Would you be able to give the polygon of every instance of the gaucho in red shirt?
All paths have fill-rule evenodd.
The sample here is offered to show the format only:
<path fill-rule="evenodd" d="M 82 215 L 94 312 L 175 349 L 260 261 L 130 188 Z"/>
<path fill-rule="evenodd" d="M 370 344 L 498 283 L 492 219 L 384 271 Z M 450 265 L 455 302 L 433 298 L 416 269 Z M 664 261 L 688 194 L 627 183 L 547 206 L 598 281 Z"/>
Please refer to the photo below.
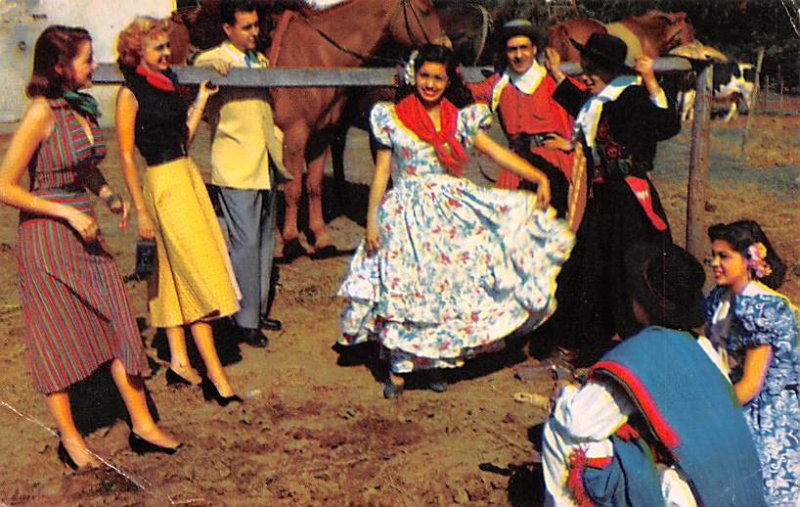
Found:
<path fill-rule="evenodd" d="M 551 203 L 561 218 L 566 214 L 570 172 L 572 165 L 572 154 L 542 146 L 548 138 L 547 134 L 554 133 L 566 138 L 570 137 L 571 121 L 564 109 L 552 99 L 556 84 L 545 68 L 535 60 L 541 36 L 528 20 L 514 20 L 505 24 L 499 46 L 504 53 L 505 70 L 494 74 L 482 83 L 469 85 L 475 100 L 489 105 L 493 111 L 498 111 L 502 128 L 508 139 L 510 148 L 546 174 L 549 178 L 552 196 Z M 497 188 L 516 189 L 520 187 L 520 178 L 509 171 L 502 170 L 497 181 Z"/>

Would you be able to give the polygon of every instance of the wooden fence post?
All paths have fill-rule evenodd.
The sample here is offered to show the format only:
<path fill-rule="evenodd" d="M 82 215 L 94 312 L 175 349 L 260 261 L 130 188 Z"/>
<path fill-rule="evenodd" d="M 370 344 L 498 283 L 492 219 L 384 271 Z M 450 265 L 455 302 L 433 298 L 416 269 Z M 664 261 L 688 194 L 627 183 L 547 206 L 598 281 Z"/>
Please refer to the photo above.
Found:
<path fill-rule="evenodd" d="M 747 105 L 748 111 L 748 116 L 745 123 L 745 128 L 742 136 L 741 151 L 742 154 L 746 154 L 746 146 L 755 111 L 758 105 L 757 100 L 760 90 L 760 75 L 765 51 L 764 47 L 759 47 L 754 79 L 754 86 L 751 96 Z M 768 75 L 767 77 L 767 87 L 768 85 Z M 764 108 L 766 110 L 766 102 Z"/>
<path fill-rule="evenodd" d="M 691 157 L 690 159 L 688 189 L 686 227 L 686 249 L 698 259 L 702 259 L 706 254 L 705 225 L 703 218 L 705 210 L 710 144 L 710 113 L 713 77 L 713 65 L 709 64 L 702 68 L 698 74 L 696 86 L 696 100 L 694 106 L 694 117 L 692 129 Z"/>

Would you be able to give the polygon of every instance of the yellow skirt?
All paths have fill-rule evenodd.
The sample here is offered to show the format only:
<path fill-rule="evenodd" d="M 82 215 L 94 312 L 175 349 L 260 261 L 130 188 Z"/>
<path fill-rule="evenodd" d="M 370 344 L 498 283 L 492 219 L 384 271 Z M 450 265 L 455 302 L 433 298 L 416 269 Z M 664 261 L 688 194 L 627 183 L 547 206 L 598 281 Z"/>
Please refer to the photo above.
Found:
<path fill-rule="evenodd" d="M 206 319 L 217 318 L 232 315 L 239 310 L 238 300 L 241 296 L 230 262 L 224 238 L 204 183 L 196 166 L 190 158 L 182 158 L 167 163 L 147 168 L 143 180 L 144 201 L 155 227 L 157 250 L 157 271 L 148 284 L 148 303 L 152 326 L 157 327 L 174 327 Z"/>

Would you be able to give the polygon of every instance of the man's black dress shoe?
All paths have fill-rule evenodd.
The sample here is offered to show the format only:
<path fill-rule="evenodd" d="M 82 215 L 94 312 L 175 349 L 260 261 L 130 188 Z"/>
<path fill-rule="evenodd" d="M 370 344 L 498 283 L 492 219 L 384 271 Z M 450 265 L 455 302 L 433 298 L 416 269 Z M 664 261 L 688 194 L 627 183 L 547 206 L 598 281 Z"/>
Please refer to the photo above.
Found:
<path fill-rule="evenodd" d="M 266 348 L 269 343 L 268 339 L 259 329 L 241 328 L 237 328 L 237 333 L 241 342 L 245 343 L 253 347 L 260 348 Z"/>
<path fill-rule="evenodd" d="M 282 330 L 282 323 L 280 320 L 264 317 L 260 318 L 260 328 L 265 330 L 272 331 L 278 331 Z"/>

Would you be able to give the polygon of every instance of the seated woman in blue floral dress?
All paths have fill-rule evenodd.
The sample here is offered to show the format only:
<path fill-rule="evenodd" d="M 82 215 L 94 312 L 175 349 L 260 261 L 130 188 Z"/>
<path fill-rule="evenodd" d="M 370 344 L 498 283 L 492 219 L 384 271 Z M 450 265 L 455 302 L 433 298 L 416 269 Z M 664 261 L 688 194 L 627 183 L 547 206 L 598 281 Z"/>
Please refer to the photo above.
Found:
<path fill-rule="evenodd" d="M 549 186 L 546 176 L 514 153 L 498 145 L 482 131 L 490 122 L 490 110 L 484 105 L 463 106 L 469 96 L 458 75 L 451 50 L 441 46 L 423 45 L 413 62 L 414 90 L 397 104 L 378 103 L 370 114 L 373 134 L 380 145 L 370 191 L 365 241 L 359 246 L 339 294 L 348 300 L 341 318 L 343 346 L 375 339 L 390 360 L 390 372 L 382 393 L 389 399 L 400 395 L 405 381 L 401 374 L 430 369 L 430 388 L 440 392 L 447 388 L 440 369 L 460 367 L 466 358 L 502 347 L 502 339 L 527 322 L 532 327 L 545 321 L 555 309 L 555 278 L 573 246 L 573 235 L 549 205 Z M 459 176 L 468 157 L 465 150 L 473 147 L 538 187 L 536 193 L 482 188 Z M 385 192 L 391 175 L 395 187 Z"/>
<path fill-rule="evenodd" d="M 707 231 L 712 242 L 712 264 L 716 287 L 708 296 L 707 333 L 711 339 L 724 343 L 728 352 L 735 393 L 742 406 L 760 455 L 766 497 L 769 504 L 776 506 L 796 506 L 800 500 L 800 404 L 798 397 L 800 366 L 797 349 L 798 331 L 798 311 L 786 297 L 774 291 L 784 280 L 785 266 L 772 247 L 761 227 L 754 221 L 740 221 L 729 224 L 716 224 Z"/>

